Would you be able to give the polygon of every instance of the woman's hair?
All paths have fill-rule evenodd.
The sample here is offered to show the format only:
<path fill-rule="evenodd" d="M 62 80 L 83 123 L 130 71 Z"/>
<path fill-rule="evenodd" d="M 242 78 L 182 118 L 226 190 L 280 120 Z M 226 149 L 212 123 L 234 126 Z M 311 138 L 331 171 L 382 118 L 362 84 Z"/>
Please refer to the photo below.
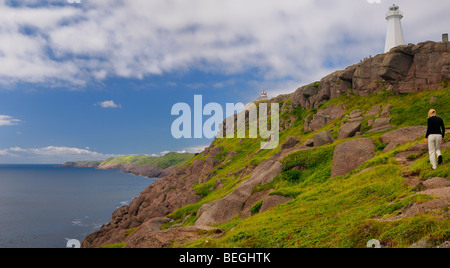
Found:
<path fill-rule="evenodd" d="M 436 116 L 436 110 L 432 109 L 428 112 L 428 116 L 429 118 L 435 116 Z"/>

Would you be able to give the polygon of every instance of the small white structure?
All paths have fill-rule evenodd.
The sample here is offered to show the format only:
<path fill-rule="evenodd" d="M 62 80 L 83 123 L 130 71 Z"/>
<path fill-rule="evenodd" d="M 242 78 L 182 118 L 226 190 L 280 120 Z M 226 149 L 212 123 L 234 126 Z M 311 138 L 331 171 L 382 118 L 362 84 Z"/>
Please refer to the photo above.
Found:
<path fill-rule="evenodd" d="M 268 100 L 268 98 L 269 100 L 268 95 L 266 91 L 262 91 L 260 97 L 256 100 L 259 101 Z"/>
<path fill-rule="evenodd" d="M 389 8 L 389 12 L 386 15 L 386 19 L 388 22 L 388 27 L 386 39 L 385 52 L 386 53 L 390 51 L 393 48 L 400 45 L 405 45 L 404 36 L 402 28 L 401 20 L 403 17 L 403 13 L 398 6 L 394 5 Z"/>

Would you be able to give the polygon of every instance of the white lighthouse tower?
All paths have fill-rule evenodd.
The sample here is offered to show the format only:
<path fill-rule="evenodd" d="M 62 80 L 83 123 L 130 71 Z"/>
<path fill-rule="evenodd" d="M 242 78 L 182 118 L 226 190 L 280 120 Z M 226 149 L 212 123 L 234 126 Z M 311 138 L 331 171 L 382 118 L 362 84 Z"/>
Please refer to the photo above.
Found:
<path fill-rule="evenodd" d="M 388 28 L 387 32 L 385 49 L 385 53 L 390 51 L 393 48 L 400 45 L 405 45 L 404 37 L 402 27 L 401 20 L 403 17 L 403 12 L 399 10 L 401 9 L 399 7 L 394 4 L 393 6 L 389 8 L 389 12 L 386 15 L 386 19 L 388 22 Z"/>
<path fill-rule="evenodd" d="M 266 91 L 262 91 L 260 97 L 255 101 L 261 101 L 270 99 L 268 97 L 268 95 Z"/>

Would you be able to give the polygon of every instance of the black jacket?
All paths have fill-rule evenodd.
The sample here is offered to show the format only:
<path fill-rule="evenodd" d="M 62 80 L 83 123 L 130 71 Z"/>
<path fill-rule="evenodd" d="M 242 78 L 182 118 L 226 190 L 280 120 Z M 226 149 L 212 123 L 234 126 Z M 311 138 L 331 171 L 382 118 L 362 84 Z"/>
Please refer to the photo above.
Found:
<path fill-rule="evenodd" d="M 428 118 L 428 129 L 426 134 L 426 138 L 430 137 L 429 136 L 429 135 L 438 134 L 442 135 L 443 139 L 445 136 L 445 128 L 444 123 L 442 119 L 436 116 L 435 116 Z M 442 132 L 441 130 L 442 128 Z"/>

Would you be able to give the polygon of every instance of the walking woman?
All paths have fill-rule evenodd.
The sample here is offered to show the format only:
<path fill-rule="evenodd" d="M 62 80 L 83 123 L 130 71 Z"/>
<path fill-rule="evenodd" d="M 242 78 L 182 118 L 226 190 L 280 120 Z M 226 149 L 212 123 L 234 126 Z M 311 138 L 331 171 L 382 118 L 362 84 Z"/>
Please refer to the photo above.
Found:
<path fill-rule="evenodd" d="M 432 168 L 434 171 L 437 167 L 437 164 L 443 164 L 443 158 L 440 150 L 441 146 L 444 141 L 445 133 L 445 128 L 444 123 L 442 119 L 436 116 L 436 110 L 430 109 L 428 116 L 428 130 L 427 130 L 425 142 L 428 142 L 429 151 Z"/>

